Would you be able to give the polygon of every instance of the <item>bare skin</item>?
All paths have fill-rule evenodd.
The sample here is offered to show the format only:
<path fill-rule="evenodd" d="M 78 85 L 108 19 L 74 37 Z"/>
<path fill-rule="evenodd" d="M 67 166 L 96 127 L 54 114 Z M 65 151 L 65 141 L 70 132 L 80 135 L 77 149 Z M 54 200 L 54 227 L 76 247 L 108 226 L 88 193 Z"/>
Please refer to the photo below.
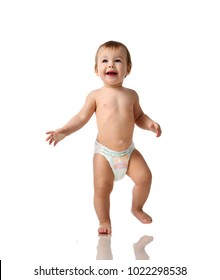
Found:
<path fill-rule="evenodd" d="M 155 133 L 158 138 L 161 134 L 161 129 L 158 123 L 155 122 L 142 111 L 137 93 L 133 90 L 122 86 L 124 78 L 130 73 L 131 67 L 126 61 L 126 52 L 123 47 L 115 48 L 109 48 L 101 47 L 98 53 L 96 73 L 102 80 L 104 84 L 102 88 L 93 91 L 88 95 L 85 103 L 81 110 L 63 127 L 54 131 L 47 132 L 48 136 L 46 140 L 51 144 L 55 145 L 69 135 L 82 128 L 89 120 L 94 113 L 96 114 L 97 128 L 98 128 L 97 141 L 104 146 L 115 151 L 123 151 L 129 148 L 132 142 L 134 127 L 136 125 L 143 129 L 149 130 Z M 99 222 L 99 226 L 98 230 L 99 234 L 112 234 L 110 215 L 110 195 L 113 189 L 114 181 L 114 176 L 111 168 L 107 160 L 101 154 L 95 154 L 93 162 L 94 172 L 94 206 Z M 131 211 L 136 218 L 141 222 L 145 224 L 151 223 L 152 219 L 148 214 L 143 211 L 143 207 L 149 195 L 152 177 L 151 172 L 146 162 L 140 152 L 135 149 L 131 155 L 127 175 L 133 180 L 134 184 L 132 195 L 132 202 Z"/>

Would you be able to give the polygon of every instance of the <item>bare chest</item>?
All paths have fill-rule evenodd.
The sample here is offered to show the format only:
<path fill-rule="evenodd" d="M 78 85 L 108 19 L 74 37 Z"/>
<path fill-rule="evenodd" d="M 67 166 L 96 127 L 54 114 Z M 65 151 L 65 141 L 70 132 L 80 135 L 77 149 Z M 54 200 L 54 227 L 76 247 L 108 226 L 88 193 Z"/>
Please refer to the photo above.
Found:
<path fill-rule="evenodd" d="M 125 95 L 118 96 L 114 96 L 115 95 L 111 96 L 105 97 L 99 99 L 97 102 L 97 111 L 103 111 L 101 112 L 107 111 L 105 112 L 118 111 L 122 112 L 125 111 L 133 111 L 133 103 L 132 99 Z"/>

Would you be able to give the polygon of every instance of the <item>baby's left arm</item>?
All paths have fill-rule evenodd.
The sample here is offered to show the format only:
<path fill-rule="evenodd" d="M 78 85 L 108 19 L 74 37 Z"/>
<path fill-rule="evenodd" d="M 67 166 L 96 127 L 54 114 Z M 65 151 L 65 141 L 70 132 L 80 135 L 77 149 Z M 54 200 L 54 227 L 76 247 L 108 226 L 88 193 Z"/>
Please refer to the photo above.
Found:
<path fill-rule="evenodd" d="M 156 133 L 156 137 L 159 137 L 161 134 L 162 133 L 160 125 L 152 120 L 150 117 L 145 114 L 144 113 L 139 103 L 139 99 L 137 95 L 136 98 L 134 105 L 134 112 L 135 124 L 141 128 L 144 129 L 149 130 L 155 133 Z"/>
<path fill-rule="evenodd" d="M 135 122 L 136 125 L 143 129 L 149 130 L 155 133 L 156 133 L 156 137 L 159 137 L 161 134 L 162 133 L 161 128 L 159 124 L 155 122 L 145 114 L 143 114 L 145 113 L 141 114 Z"/>

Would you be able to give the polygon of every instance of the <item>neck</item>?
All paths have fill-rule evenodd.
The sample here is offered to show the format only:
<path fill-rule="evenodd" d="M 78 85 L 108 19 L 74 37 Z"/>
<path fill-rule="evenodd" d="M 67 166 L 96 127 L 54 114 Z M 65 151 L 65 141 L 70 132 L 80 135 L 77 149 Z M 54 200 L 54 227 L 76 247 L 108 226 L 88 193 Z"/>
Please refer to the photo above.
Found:
<path fill-rule="evenodd" d="M 112 84 L 114 85 L 110 84 L 104 84 L 104 87 L 111 88 L 121 88 L 122 87 L 122 83 L 118 83 L 120 84 Z"/>

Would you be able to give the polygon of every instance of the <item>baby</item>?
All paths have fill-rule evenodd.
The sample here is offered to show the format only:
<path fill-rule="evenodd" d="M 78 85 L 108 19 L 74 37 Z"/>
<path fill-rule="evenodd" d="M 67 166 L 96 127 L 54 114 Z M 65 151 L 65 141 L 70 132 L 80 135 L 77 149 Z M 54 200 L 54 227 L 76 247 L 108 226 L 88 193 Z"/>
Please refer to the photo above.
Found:
<path fill-rule="evenodd" d="M 87 123 L 94 113 L 96 114 L 97 127 L 98 131 L 95 145 L 93 165 L 94 171 L 94 206 L 99 222 L 98 234 L 112 234 L 110 214 L 110 197 L 113 187 L 114 181 L 120 180 L 127 174 L 135 183 L 132 194 L 132 202 L 131 211 L 136 218 L 141 222 L 145 224 L 151 223 L 152 219 L 148 214 L 143 211 L 143 207 L 149 195 L 152 177 L 151 172 L 146 162 L 141 154 L 135 147 L 133 141 L 133 135 L 135 123 L 139 127 L 154 132 L 158 138 L 161 134 L 161 129 L 159 124 L 155 122 L 144 113 L 139 103 L 138 95 L 134 90 L 123 87 L 123 82 L 126 76 L 130 73 L 132 65 L 131 58 L 129 51 L 125 45 L 119 42 L 113 41 L 108 41 L 100 46 L 97 51 L 95 59 L 95 72 L 103 82 L 103 86 L 89 93 L 82 108 L 66 125 L 54 131 L 47 132 L 48 136 L 46 140 L 55 145 L 69 135 L 80 129 Z"/>

